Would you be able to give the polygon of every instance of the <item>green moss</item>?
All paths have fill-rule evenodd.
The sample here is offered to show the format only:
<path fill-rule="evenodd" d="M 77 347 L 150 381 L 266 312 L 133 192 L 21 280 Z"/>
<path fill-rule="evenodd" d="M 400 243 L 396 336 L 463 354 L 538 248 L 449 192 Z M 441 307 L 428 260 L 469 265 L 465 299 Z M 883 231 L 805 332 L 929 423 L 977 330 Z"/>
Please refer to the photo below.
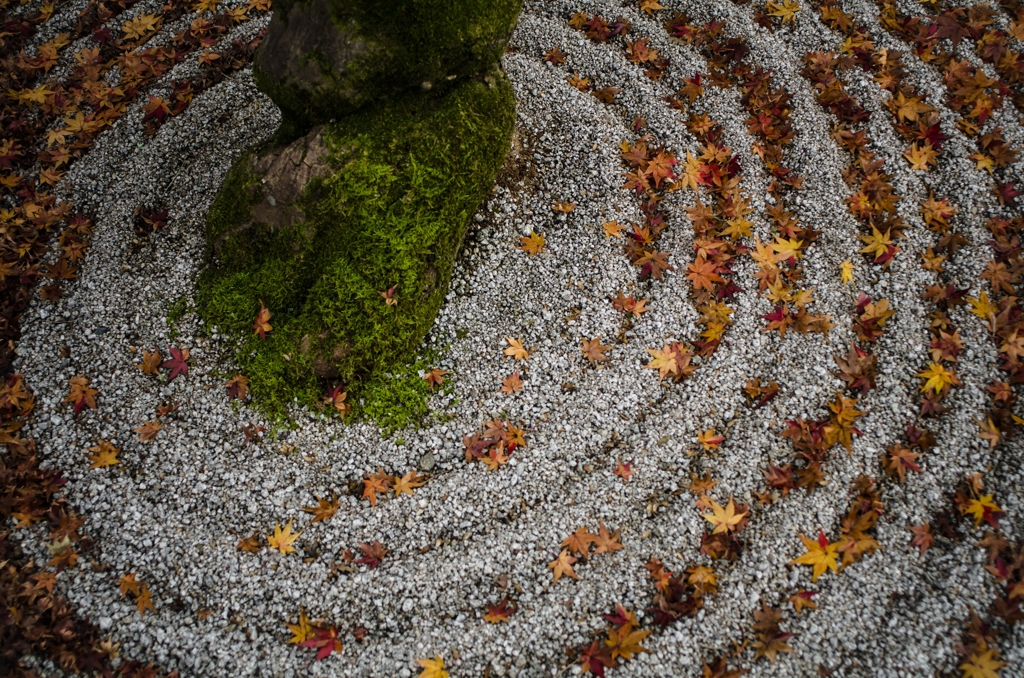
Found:
<path fill-rule="evenodd" d="M 421 94 L 403 96 L 324 128 L 323 137 L 329 151 L 329 175 L 309 182 L 298 201 L 306 221 L 275 230 L 262 224 L 238 233 L 237 227 L 252 219 L 254 205 L 263 199 L 250 157 L 238 162 L 229 175 L 208 217 L 208 242 L 226 235 L 216 264 L 200 277 L 197 302 L 204 320 L 245 339 L 238 357 L 243 372 L 249 377 L 256 402 L 271 415 L 284 416 L 289 403 L 317 405 L 327 388 L 342 383 L 357 410 L 392 428 L 423 418 L 429 389 L 409 362 L 430 327 L 446 293 L 453 265 L 471 216 L 492 186 L 509 145 L 516 107 L 508 79 L 496 71 L 483 82 L 469 79 L 440 100 Z M 273 312 L 273 330 L 263 342 L 250 329 L 262 302 Z M 380 293 L 394 286 L 397 304 L 389 307 Z"/>
<path fill-rule="evenodd" d="M 188 301 L 187 297 L 183 295 L 172 303 L 168 311 L 167 320 L 170 338 L 173 339 L 177 336 L 177 323 L 188 312 Z"/>

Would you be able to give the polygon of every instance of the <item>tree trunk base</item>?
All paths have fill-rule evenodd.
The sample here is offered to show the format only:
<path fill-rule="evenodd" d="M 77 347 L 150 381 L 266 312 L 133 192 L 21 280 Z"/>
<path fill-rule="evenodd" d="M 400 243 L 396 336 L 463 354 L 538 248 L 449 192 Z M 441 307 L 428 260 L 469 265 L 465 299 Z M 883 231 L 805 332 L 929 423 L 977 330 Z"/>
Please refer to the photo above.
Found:
<path fill-rule="evenodd" d="M 210 265 L 200 278 L 197 300 L 204 319 L 227 333 L 248 336 L 238 354 L 243 372 L 250 378 L 254 394 L 270 414 L 284 415 L 290 403 L 318 404 L 327 387 L 341 386 L 357 404 L 373 383 L 409 361 L 427 333 L 446 294 L 455 260 L 471 217 L 492 186 L 508 150 L 515 119 L 515 100 L 508 80 L 498 71 L 464 80 L 435 99 L 428 93 L 406 94 L 366 108 L 335 123 L 318 126 L 286 146 L 246 154 L 231 169 L 207 219 Z M 262 304 L 272 312 L 272 329 L 262 341 L 251 328 Z"/>

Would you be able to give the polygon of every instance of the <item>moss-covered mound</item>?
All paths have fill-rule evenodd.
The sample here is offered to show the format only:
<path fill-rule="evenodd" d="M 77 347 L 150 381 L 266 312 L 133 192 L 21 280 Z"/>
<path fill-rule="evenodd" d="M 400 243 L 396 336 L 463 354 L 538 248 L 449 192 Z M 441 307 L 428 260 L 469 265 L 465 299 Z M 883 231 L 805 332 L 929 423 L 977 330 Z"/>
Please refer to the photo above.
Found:
<path fill-rule="evenodd" d="M 509 146 L 516 108 L 510 84 L 500 72 L 464 81 L 440 99 L 417 93 L 395 98 L 331 125 L 316 128 L 289 146 L 247 156 L 231 170 L 207 220 L 212 265 L 201 277 L 197 302 L 205 320 L 228 332 L 248 337 L 238 357 L 258 399 L 271 413 L 282 414 L 293 397 L 306 404 L 317 403 L 328 386 L 343 385 L 356 405 L 372 391 L 395 391 L 390 397 L 403 398 L 388 376 L 411 357 L 431 325 L 447 291 L 453 265 L 470 218 L 491 187 Z M 261 340 L 251 328 L 263 303 L 271 312 L 272 331 Z"/>

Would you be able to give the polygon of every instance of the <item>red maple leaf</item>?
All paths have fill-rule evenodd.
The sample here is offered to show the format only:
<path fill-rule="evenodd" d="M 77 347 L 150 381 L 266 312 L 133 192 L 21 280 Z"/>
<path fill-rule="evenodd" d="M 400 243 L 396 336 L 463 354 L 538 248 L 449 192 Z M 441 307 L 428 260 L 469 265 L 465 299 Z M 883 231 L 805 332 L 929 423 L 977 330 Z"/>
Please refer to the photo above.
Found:
<path fill-rule="evenodd" d="M 179 375 L 183 375 L 187 376 L 188 370 L 188 366 L 187 362 L 190 355 L 189 349 L 184 349 L 170 348 L 171 357 L 161 363 L 161 368 L 169 369 L 168 382 L 169 382 Z"/>
<path fill-rule="evenodd" d="M 317 661 L 323 660 L 333 652 L 342 653 L 342 644 L 337 638 L 338 634 L 336 626 L 328 627 L 314 627 L 314 637 L 297 644 L 302 647 L 317 648 L 318 650 L 316 657 Z"/>
<path fill-rule="evenodd" d="M 388 549 L 384 548 L 380 541 L 376 541 L 372 544 L 360 542 L 358 545 L 359 549 L 363 552 L 364 556 L 353 561 L 358 564 L 365 564 L 371 569 L 377 568 L 381 563 L 384 556 L 388 553 Z"/>

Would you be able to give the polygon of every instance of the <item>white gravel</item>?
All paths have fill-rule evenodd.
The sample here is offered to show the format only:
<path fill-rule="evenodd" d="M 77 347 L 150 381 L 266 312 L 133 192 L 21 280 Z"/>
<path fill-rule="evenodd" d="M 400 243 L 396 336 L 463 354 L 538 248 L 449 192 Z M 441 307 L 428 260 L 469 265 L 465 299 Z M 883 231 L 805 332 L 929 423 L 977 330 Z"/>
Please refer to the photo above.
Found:
<path fill-rule="evenodd" d="M 793 26 L 771 32 L 755 27 L 752 8 L 721 0 L 662 2 L 697 19 L 723 18 L 793 95 L 798 136 L 789 163 L 807 178 L 797 216 L 824 233 L 804 259 L 805 288 L 816 287 L 814 311 L 830 313 L 837 326 L 829 336 L 761 333 L 771 303 L 757 295 L 752 262 L 737 265 L 737 309 L 724 346 L 683 385 L 659 384 L 644 349 L 696 336 L 696 315 L 681 271 L 692 257 L 692 232 L 683 210 L 693 193 L 675 192 L 665 203 L 670 225 L 659 241 L 676 270 L 660 282 L 643 283 L 601 223 L 640 219 L 638 201 L 623 189 L 618 142 L 632 138 L 632 116 L 645 115 L 650 132 L 678 154 L 697 148 L 680 115 L 661 100 L 706 63 L 695 49 L 670 41 L 662 25 L 670 10 L 650 18 L 629 2 L 528 2 L 504 63 L 519 100 L 515 155 L 528 181 L 501 180 L 474 220 L 448 296 L 428 340 L 441 353 L 453 385 L 430 402 L 438 423 L 385 438 L 372 423 L 344 424 L 299 410 L 290 426 L 243 446 L 242 425 L 265 423 L 257 411 L 228 401 L 222 383 L 233 372 L 231 341 L 204 330 L 190 313 L 172 329 L 165 318 L 176 299 L 191 300 L 202 263 L 204 216 L 230 164 L 246 147 L 272 135 L 280 116 L 244 71 L 204 93 L 153 137 L 143 135 L 139 114 L 124 116 L 68 174 L 63 188 L 99 216 L 82 276 L 56 305 L 36 301 L 25 315 L 18 367 L 39 398 L 30 433 L 47 464 L 68 474 L 68 503 L 84 515 L 107 572 L 82 564 L 57 576 L 72 604 L 122 644 L 122 655 L 197 676 L 279 675 L 411 676 L 415 658 L 441 655 L 455 675 L 547 676 L 578 672 L 564 648 L 587 643 L 616 603 L 642 611 L 653 597 L 642 563 L 656 556 L 676 570 L 707 561 L 698 552 L 705 525 L 689 491 L 677 492 L 694 471 L 719 480 L 714 497 L 747 501 L 765 485 L 760 471 L 792 454 L 780 432 L 786 419 L 823 416 L 825 403 L 840 389 L 831 355 L 849 344 L 855 292 L 887 297 L 898 313 L 877 345 L 879 384 L 860 404 L 867 412 L 850 456 L 837 449 L 826 465 L 829 487 L 754 510 L 738 563 L 714 563 L 721 587 L 700 613 L 646 639 L 649 651 L 609 673 L 615 676 L 700 675 L 700 663 L 751 636 L 752 612 L 764 599 L 776 607 L 799 588 L 815 589 L 820 610 L 786 617 L 794 652 L 773 664 L 742 655 L 753 676 L 814 676 L 822 666 L 844 676 L 928 676 L 957 667 L 959 635 L 970 608 L 986 611 L 996 590 L 973 539 L 938 544 L 922 558 L 909 547 L 906 526 L 928 520 L 963 475 L 984 471 L 986 486 L 1007 513 L 1002 523 L 1009 538 L 1023 538 L 1021 444 L 1010 442 L 992 454 L 975 433 L 988 399 L 983 387 L 997 377 L 995 351 L 981 322 L 961 307 L 953 314 L 967 347 L 956 372 L 964 384 L 949 400 L 950 413 L 928 424 L 940 442 L 903 486 L 885 482 L 885 512 L 876 535 L 884 550 L 812 586 L 809 568 L 787 564 L 804 551 L 796 533 L 836 535 L 857 474 L 880 474 L 878 460 L 913 415 L 918 372 L 926 362 L 928 310 L 919 295 L 936 277 L 921 270 L 919 253 L 935 240 L 919 218 L 918 204 L 932 186 L 962 208 L 957 225 L 972 243 L 952 257 L 949 277 L 976 296 L 988 251 L 982 214 L 995 209 L 985 173 L 973 170 L 973 145 L 955 129 L 936 70 L 907 57 L 912 80 L 942 112 L 950 157 L 928 176 L 909 172 L 878 87 L 868 79 L 847 84 L 872 113 L 869 136 L 882 143 L 909 229 L 891 269 L 879 274 L 859 256 L 858 224 L 845 211 L 844 154 L 830 138 L 831 121 L 799 72 L 804 52 L 836 48 L 840 41 L 808 7 Z M 695 104 L 721 124 L 743 167 L 741 187 L 752 201 L 756 234 L 769 237 L 764 205 L 768 174 L 753 153 L 737 91 L 712 89 Z M 624 17 L 672 62 L 667 77 L 654 83 L 615 44 L 595 45 L 565 23 L 575 10 Z M 498 414 L 526 426 L 528 446 L 496 473 L 463 461 L 462 436 Z M 562 539 L 581 525 L 595 531 L 599 519 L 622 532 L 625 549 L 576 566 L 581 581 L 553 581 L 547 566 Z M 435 460 L 432 477 L 415 495 L 370 506 L 347 494 L 348 485 L 379 468 L 401 475 L 429 452 Z M 613 339 L 622 319 L 607 299 L 621 289 L 650 297 L 649 308 L 601 369 L 591 369 L 580 353 L 580 337 Z M 302 609 L 343 629 L 344 654 L 314 664 L 312 651 L 287 645 L 286 623 Z M 168 384 L 140 373 L 131 349 L 191 348 L 189 374 Z M 239 552 L 238 540 L 291 520 L 301 532 L 298 555 Z M 392 549 L 381 567 L 330 576 L 332 562 L 359 542 L 375 540 Z M 486 625 L 480 616 L 502 596 L 494 580 L 502 573 L 517 587 L 519 611 L 508 624 Z M 65 398 L 69 378 L 79 373 L 100 390 L 98 409 L 73 420 Z M 135 207 L 161 203 L 171 208 L 168 228 L 135 242 L 130 218 Z M 143 617 L 118 593 L 117 578 L 128 571 L 150 584 L 157 610 Z M 741 386 L 754 376 L 781 383 L 780 397 L 756 412 L 746 407 Z M 181 405 L 152 443 L 140 443 L 133 430 L 171 397 Z M 89 471 L 85 449 L 103 438 L 122 448 L 120 468 Z M 610 107 L 564 82 L 574 72 L 622 90 Z M 1020 630 L 1000 643 L 1005 676 L 1024 675 L 1024 637 Z M 301 508 L 337 491 L 343 506 L 331 522 L 312 524 Z M 719 453 L 690 455 L 698 432 L 713 426 L 728 436 Z M 843 4 L 874 27 L 878 45 L 905 50 L 877 26 L 870 1 Z M 506 335 L 536 349 L 525 367 L 502 354 Z M 531 228 L 546 235 L 546 251 L 532 258 L 516 248 Z M 1008 102 L 997 119 L 1018 147 L 1024 134 Z M 501 378 L 525 368 L 525 388 L 513 397 L 498 392 Z M 838 266 L 846 258 L 857 262 L 856 285 L 841 285 Z M 41 533 L 21 530 L 26 550 L 43 559 Z M 628 484 L 611 474 L 620 455 L 637 471 Z M 559 44 L 569 57 L 562 67 L 543 63 L 543 53 Z M 568 216 L 550 210 L 563 199 L 580 205 Z M 369 629 L 364 645 L 349 633 L 358 625 Z M 195 67 L 186 61 L 164 83 Z M 648 512 L 652 494 L 667 504 Z"/>

